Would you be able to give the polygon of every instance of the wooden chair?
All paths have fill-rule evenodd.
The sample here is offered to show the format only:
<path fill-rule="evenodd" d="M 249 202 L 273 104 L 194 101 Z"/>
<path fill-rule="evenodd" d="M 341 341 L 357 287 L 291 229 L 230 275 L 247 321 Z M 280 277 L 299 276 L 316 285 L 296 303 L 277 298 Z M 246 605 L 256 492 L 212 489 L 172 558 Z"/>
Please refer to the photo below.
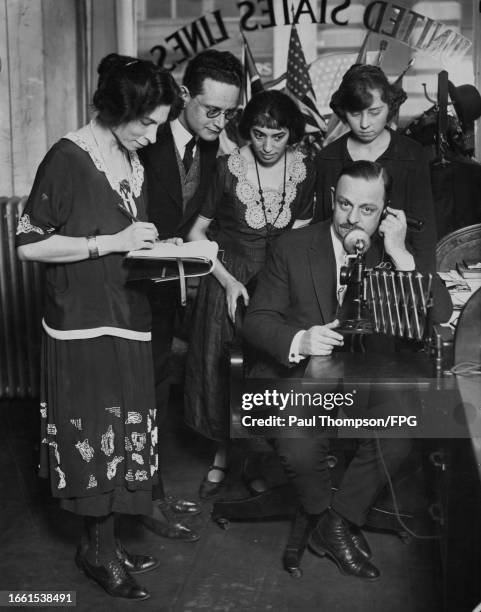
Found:
<path fill-rule="evenodd" d="M 298 501 L 296 493 L 291 484 L 287 482 L 254 496 L 238 499 L 221 499 L 214 502 L 211 517 L 222 529 L 227 529 L 232 521 L 246 521 L 282 518 L 292 521 L 289 537 L 283 552 L 282 563 L 285 570 L 294 578 L 300 578 L 302 574 L 301 563 L 310 532 L 317 522 L 316 517 L 307 515 Z M 409 535 L 399 523 L 396 513 L 389 502 L 390 494 L 386 488 L 369 513 L 365 526 L 374 530 L 391 532 L 399 536 L 405 544 L 410 540 Z M 328 460 L 334 488 L 341 479 L 346 461 L 345 455 L 350 453 L 350 445 L 337 440 Z M 230 349 L 230 370 L 231 384 L 242 383 L 245 378 L 244 354 L 240 342 L 236 342 Z M 414 512 L 399 510 L 399 515 L 405 524 L 412 526 L 412 521 L 415 520 Z M 397 486 L 404 486 L 405 475 L 398 481 Z"/>

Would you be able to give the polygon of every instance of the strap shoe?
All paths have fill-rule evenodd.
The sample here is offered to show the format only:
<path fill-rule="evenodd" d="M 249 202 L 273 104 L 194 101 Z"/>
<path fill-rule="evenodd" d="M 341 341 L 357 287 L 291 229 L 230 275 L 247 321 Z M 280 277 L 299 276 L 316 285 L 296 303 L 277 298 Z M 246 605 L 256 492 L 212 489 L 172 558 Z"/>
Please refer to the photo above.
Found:
<path fill-rule="evenodd" d="M 226 476 L 228 469 L 222 466 L 213 465 L 209 467 L 208 472 L 204 477 L 200 485 L 199 490 L 199 498 L 203 500 L 207 500 L 212 498 L 222 491 L 225 486 Z M 209 480 L 208 477 L 209 473 L 214 470 L 217 470 L 223 473 L 221 481 L 216 482 Z"/>

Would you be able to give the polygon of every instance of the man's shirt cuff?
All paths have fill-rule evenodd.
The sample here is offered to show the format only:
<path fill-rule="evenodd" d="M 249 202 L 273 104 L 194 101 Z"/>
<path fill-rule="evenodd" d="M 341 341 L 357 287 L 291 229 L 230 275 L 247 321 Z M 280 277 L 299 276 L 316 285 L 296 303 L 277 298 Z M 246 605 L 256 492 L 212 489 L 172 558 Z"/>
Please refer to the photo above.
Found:
<path fill-rule="evenodd" d="M 299 354 L 299 350 L 301 339 L 306 330 L 301 330 L 296 333 L 292 340 L 289 353 L 289 362 L 294 363 L 298 363 L 307 357 Z"/>

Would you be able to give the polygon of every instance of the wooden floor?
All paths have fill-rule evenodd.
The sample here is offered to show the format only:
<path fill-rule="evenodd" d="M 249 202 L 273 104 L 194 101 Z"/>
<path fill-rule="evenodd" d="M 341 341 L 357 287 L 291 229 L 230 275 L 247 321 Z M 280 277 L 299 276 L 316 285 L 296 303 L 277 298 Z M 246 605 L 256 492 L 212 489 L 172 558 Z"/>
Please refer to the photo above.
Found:
<path fill-rule="evenodd" d="M 288 521 L 231 523 L 229 529 L 223 530 L 209 519 L 210 505 L 206 505 L 202 515 L 191 519 L 190 523 L 202 533 L 197 543 L 184 543 L 155 536 L 128 517 L 122 518 L 120 526 L 124 542 L 131 551 L 154 554 L 161 560 L 160 569 L 140 577 L 141 581 L 150 591 L 152 598 L 144 602 L 130 603 L 110 598 L 94 583 L 85 578 L 74 566 L 73 555 L 82 525 L 77 517 L 59 509 L 50 497 L 47 485 L 35 476 L 36 406 L 28 403 L 0 402 L 0 590 L 75 590 L 77 594 L 77 610 L 125 610 L 207 612 L 267 611 L 278 612 L 305 611 L 368 612 L 437 612 L 441 611 L 437 547 L 431 540 L 414 540 L 405 545 L 397 536 L 375 533 L 367 535 L 374 553 L 374 561 L 381 569 L 381 579 L 373 584 L 342 576 L 331 561 L 317 558 L 307 550 L 302 561 L 303 578 L 293 580 L 282 568 L 281 559 L 289 528 Z M 180 496 L 195 498 L 199 482 L 211 459 L 209 445 L 183 429 L 179 420 L 172 417 L 175 424 L 162 440 L 165 481 L 170 491 Z M 244 492 L 234 473 L 230 475 L 229 494 L 242 496 Z M 173 401 L 172 414 L 179 414 L 178 402 Z"/>

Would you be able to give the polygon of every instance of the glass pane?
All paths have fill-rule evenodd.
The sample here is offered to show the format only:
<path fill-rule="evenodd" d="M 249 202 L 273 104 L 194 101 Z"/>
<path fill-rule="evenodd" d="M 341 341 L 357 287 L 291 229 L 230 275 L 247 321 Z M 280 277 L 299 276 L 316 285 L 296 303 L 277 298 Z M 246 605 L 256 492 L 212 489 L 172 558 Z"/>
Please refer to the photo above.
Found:
<path fill-rule="evenodd" d="M 236 1 L 232 0 L 227 1 L 223 0 L 214 0 L 214 6 L 213 10 L 221 9 L 223 17 L 235 17 L 239 18 L 240 11 Z"/>
<path fill-rule="evenodd" d="M 202 16 L 203 12 L 203 4 L 201 0 L 176 0 L 177 14 L 177 18 L 181 19 L 186 18 L 196 18 Z"/>
<path fill-rule="evenodd" d="M 146 5 L 146 19 L 171 18 L 171 0 L 147 0 Z"/>

